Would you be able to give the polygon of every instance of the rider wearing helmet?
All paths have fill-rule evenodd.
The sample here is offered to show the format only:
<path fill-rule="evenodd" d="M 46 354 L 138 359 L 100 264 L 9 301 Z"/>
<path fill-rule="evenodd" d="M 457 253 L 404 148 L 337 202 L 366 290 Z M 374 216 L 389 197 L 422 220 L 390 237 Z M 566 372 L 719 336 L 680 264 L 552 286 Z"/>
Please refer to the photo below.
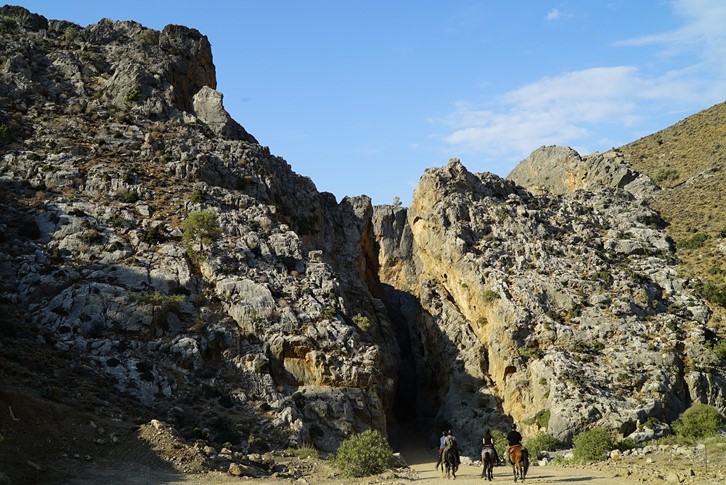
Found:
<path fill-rule="evenodd" d="M 512 447 L 517 446 L 522 446 L 522 450 L 524 448 L 521 444 L 522 438 L 521 434 L 517 430 L 516 424 L 512 424 L 512 427 L 506 437 L 509 445 L 507 453 L 507 459 L 511 462 L 510 458 L 510 454 Z"/>

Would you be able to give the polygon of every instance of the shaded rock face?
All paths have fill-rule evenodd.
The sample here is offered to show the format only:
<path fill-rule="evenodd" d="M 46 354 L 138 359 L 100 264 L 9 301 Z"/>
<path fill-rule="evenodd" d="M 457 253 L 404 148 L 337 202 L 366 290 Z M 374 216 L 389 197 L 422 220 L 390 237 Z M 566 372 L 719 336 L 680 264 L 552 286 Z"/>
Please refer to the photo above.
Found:
<path fill-rule="evenodd" d="M 338 203 L 331 194 L 319 193 L 310 179 L 294 174 L 287 163 L 264 148 L 224 111 L 207 38 L 191 28 L 168 26 L 160 33 L 131 22 L 103 21 L 85 28 L 66 22 L 49 21 L 18 8 L 4 7 L 1 40 L 5 61 L 0 72 L 0 122 L 9 127 L 0 152 L 0 264 L 3 308 L 11 308 L 33 325 L 45 348 L 106 379 L 108 388 L 98 389 L 98 396 L 125 396 L 158 413 L 157 417 L 174 425 L 186 439 L 205 439 L 251 452 L 306 444 L 331 452 L 350 434 L 372 428 L 388 433 L 396 384 L 398 348 L 385 306 L 380 300 L 372 227 L 373 208 L 368 197 L 347 198 Z M 222 235 L 189 251 L 184 241 L 181 223 L 192 211 L 211 210 Z M 23 334 L 25 327 L 17 323 L 7 334 Z"/>
<path fill-rule="evenodd" d="M 565 441 L 590 426 L 601 425 L 627 437 L 649 416 L 670 422 L 693 401 L 703 401 L 724 409 L 726 376 L 707 340 L 708 309 L 675 273 L 673 245 L 660 228 L 663 224 L 657 213 L 625 191 L 609 187 L 557 196 L 534 196 L 512 182 L 490 174 L 472 174 L 455 158 L 447 166 L 427 170 L 419 182 L 409 209 L 378 207 L 374 218 L 379 245 L 381 281 L 396 293 L 409 295 L 421 305 L 415 311 L 403 312 L 419 367 L 417 374 L 421 416 L 429 416 L 434 428 L 454 427 L 463 443 L 476 443 L 484 428 L 506 429 L 511 419 L 524 426 L 526 435 L 540 428 Z"/>

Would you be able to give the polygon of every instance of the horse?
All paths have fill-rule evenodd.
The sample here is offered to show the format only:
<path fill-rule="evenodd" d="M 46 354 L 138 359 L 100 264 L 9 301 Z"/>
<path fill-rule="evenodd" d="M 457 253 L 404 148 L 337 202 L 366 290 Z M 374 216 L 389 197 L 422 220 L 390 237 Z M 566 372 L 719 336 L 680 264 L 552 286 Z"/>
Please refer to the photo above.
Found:
<path fill-rule="evenodd" d="M 486 445 L 482 450 L 481 459 L 483 466 L 481 478 L 486 478 L 490 481 L 493 480 L 493 470 L 495 463 L 494 451 L 492 447 Z"/>
<path fill-rule="evenodd" d="M 522 445 L 515 445 L 509 447 L 509 460 L 512 465 L 513 469 L 514 481 L 517 482 L 518 478 L 524 483 L 529 464 L 528 457 L 528 452 Z"/>
<path fill-rule="evenodd" d="M 460 462 L 457 450 L 452 447 L 447 447 L 443 452 L 442 461 L 442 469 L 444 471 L 446 478 L 451 478 L 456 479 L 456 472 L 458 469 Z"/>

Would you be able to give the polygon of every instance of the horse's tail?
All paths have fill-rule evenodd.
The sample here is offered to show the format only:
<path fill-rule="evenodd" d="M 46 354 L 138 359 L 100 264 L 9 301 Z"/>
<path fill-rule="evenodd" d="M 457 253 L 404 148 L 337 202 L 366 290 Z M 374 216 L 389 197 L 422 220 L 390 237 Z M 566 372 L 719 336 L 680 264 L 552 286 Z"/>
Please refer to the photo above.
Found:
<path fill-rule="evenodd" d="M 527 449 L 523 447 L 522 448 L 522 462 L 525 473 L 525 475 L 527 471 L 529 466 L 529 453 Z"/>

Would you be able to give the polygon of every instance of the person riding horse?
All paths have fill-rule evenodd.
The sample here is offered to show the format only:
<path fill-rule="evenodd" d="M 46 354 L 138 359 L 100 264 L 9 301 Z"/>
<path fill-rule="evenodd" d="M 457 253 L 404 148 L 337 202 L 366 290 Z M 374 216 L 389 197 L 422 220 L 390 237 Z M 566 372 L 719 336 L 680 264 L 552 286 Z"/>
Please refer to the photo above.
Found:
<path fill-rule="evenodd" d="M 486 430 L 482 442 L 483 447 L 481 452 L 482 470 L 481 478 L 486 478 L 491 481 L 493 478 L 493 468 L 498 462 L 498 456 L 494 444 L 494 440 L 489 430 Z"/>
<path fill-rule="evenodd" d="M 436 465 L 436 470 L 438 470 L 439 466 L 442 465 L 443 453 L 444 450 L 446 446 L 446 442 L 447 432 L 444 430 L 439 440 L 439 446 L 438 459 Z"/>
<path fill-rule="evenodd" d="M 495 446 L 493 437 L 490 432 L 490 430 L 486 430 L 482 441 L 483 447 L 482 452 L 482 456 L 487 452 L 491 452 L 494 458 L 494 464 L 499 463 L 499 458 Z"/>
<path fill-rule="evenodd" d="M 441 454 L 442 458 L 442 466 L 446 471 L 447 477 L 450 471 L 456 479 L 456 471 L 460 465 L 460 457 L 458 447 L 458 443 L 451 430 L 448 430 L 444 440 L 445 447 Z"/>
<path fill-rule="evenodd" d="M 523 451 L 525 450 L 524 446 L 521 444 L 522 438 L 521 434 L 517 430 L 516 424 L 512 424 L 512 428 L 506 437 L 509 445 L 507 453 L 507 460 L 511 463 L 510 455 L 511 455 L 512 448 L 516 446 L 520 446 Z"/>

